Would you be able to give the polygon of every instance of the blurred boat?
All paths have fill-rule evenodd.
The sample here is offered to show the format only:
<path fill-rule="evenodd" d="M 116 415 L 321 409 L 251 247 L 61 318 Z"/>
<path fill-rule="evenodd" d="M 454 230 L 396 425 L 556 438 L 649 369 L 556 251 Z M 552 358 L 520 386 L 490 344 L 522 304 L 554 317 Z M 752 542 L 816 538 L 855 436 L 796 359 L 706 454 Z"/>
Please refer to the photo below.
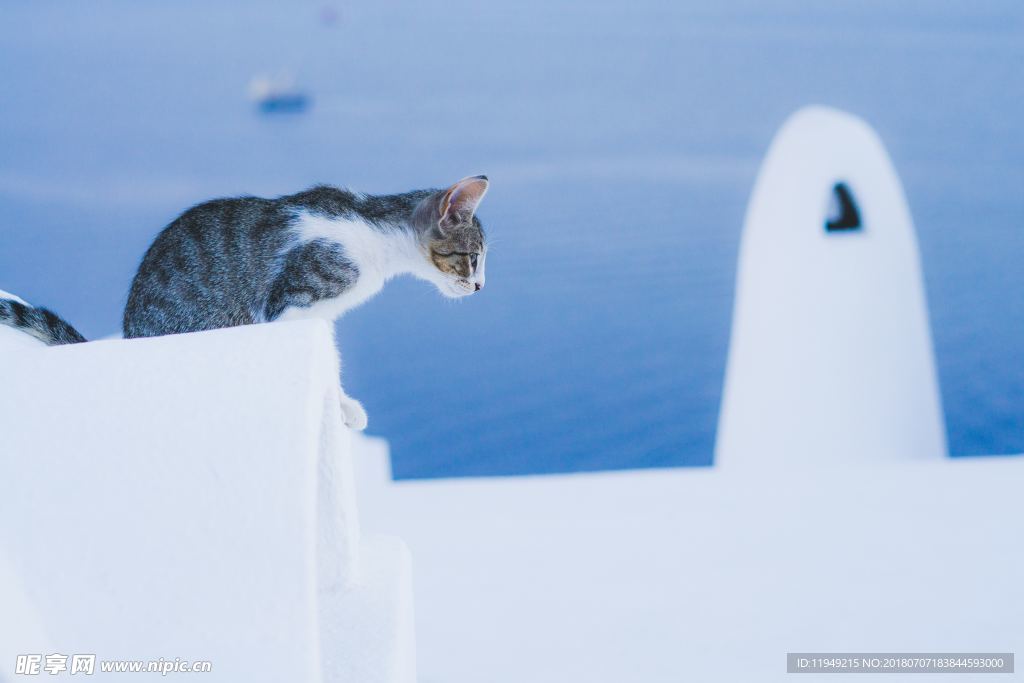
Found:
<path fill-rule="evenodd" d="M 340 18 L 340 14 L 337 8 L 331 5 L 325 5 L 320 8 L 319 16 L 321 24 L 332 27 L 338 24 Z"/>
<path fill-rule="evenodd" d="M 297 87 L 293 78 L 289 75 L 261 76 L 253 78 L 249 87 L 250 96 L 260 110 L 265 113 L 299 113 L 305 111 L 309 105 L 311 99 L 307 94 Z"/>

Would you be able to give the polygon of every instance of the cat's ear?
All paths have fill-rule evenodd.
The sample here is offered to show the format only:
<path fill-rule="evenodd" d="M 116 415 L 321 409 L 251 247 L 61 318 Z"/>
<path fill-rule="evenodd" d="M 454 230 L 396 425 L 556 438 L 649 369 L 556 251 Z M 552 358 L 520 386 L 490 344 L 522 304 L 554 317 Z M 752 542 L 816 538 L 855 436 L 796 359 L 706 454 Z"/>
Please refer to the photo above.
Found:
<path fill-rule="evenodd" d="M 487 191 L 489 184 L 487 177 L 482 175 L 465 178 L 459 181 L 445 191 L 438 205 L 438 225 L 442 230 L 471 221 L 477 207 Z"/>

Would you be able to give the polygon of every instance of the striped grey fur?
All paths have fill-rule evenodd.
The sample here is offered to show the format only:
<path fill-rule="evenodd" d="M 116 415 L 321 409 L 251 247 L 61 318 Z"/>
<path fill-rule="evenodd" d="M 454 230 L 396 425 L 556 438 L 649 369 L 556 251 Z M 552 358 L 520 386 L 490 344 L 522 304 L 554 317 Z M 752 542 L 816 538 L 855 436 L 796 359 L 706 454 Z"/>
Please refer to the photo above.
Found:
<path fill-rule="evenodd" d="M 0 323 L 20 330 L 49 345 L 56 345 L 80 343 L 87 340 L 70 324 L 48 309 L 29 305 L 20 301 L 0 297 Z"/>
<path fill-rule="evenodd" d="M 274 199 L 246 197 L 212 200 L 187 210 L 160 233 L 144 257 L 133 281 L 124 313 L 123 330 L 126 338 L 180 333 L 272 321 L 290 310 L 312 309 L 316 303 L 336 299 L 357 288 L 361 278 L 361 261 L 379 262 L 363 252 L 378 248 L 333 226 L 360 225 L 382 246 L 404 239 L 415 246 L 411 263 L 391 264 L 383 279 L 405 271 L 432 281 L 448 296 L 462 296 L 482 287 L 482 258 L 485 248 L 482 228 L 473 211 L 487 189 L 487 178 L 478 175 L 441 190 L 423 190 L 391 195 L 364 195 L 326 185 Z M 317 218 L 331 230 L 327 236 L 304 237 L 302 222 Z"/>
<path fill-rule="evenodd" d="M 445 189 L 375 196 L 324 186 L 275 199 L 245 197 L 211 200 L 189 209 L 165 228 L 148 249 L 131 285 L 122 323 L 125 338 L 185 333 L 299 317 L 316 317 L 332 320 L 376 294 L 391 277 L 407 273 L 433 283 L 444 296 L 456 298 L 470 295 L 483 288 L 486 253 L 483 229 L 474 211 L 489 187 L 485 176 L 468 177 Z M 33 307 L 13 298 L 0 298 L 0 323 L 10 325 L 52 345 L 86 341 L 74 328 L 47 309 Z M 346 424 L 355 429 L 364 429 L 368 419 L 361 404 L 341 390 L 340 401 Z"/>
<path fill-rule="evenodd" d="M 433 282 L 447 296 L 464 296 L 482 288 L 486 245 L 475 209 L 487 188 L 487 178 L 477 175 L 444 189 L 375 196 L 324 186 L 275 199 L 245 197 L 211 200 L 187 210 L 160 233 L 146 253 L 132 284 L 123 318 L 123 334 L 129 338 L 189 332 L 277 320 L 288 311 L 310 310 L 319 302 L 335 300 L 342 303 L 318 313 L 334 317 L 376 292 L 386 279 L 406 271 Z M 0 323 L 21 330 L 52 346 L 86 341 L 76 329 L 51 311 L 0 293 Z M 361 278 L 368 263 L 377 271 Z M 325 234 L 309 236 L 310 224 Z"/>

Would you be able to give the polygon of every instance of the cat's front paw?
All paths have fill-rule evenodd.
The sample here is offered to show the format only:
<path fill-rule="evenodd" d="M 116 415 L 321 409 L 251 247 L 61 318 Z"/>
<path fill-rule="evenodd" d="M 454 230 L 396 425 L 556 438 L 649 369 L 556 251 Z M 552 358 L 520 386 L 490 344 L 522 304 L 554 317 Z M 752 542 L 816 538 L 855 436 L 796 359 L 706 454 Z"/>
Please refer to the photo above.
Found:
<path fill-rule="evenodd" d="M 347 396 L 341 396 L 341 407 L 343 419 L 346 425 L 355 430 L 361 431 L 365 429 L 368 423 L 368 417 L 365 410 L 359 401 Z"/>

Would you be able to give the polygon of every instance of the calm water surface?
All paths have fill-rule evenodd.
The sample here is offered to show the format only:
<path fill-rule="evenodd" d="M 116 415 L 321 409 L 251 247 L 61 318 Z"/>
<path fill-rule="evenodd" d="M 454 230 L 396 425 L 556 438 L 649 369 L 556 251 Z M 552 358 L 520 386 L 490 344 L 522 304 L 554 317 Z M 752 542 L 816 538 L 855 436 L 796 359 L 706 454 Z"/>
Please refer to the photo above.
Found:
<path fill-rule="evenodd" d="M 529 0 L 504 6 L 476 2 L 335 4 L 337 23 L 325 25 L 319 3 L 17 3 L 0 10 L 0 51 L 5 69 L 0 94 L 0 286 L 62 312 L 92 338 L 115 331 L 133 269 L 155 233 L 186 206 L 213 196 L 243 193 L 277 195 L 323 181 L 378 193 L 444 184 L 469 174 L 488 173 L 493 187 L 480 212 L 493 240 L 486 291 L 466 302 L 446 302 L 424 283 L 400 281 L 338 324 L 348 390 L 368 406 L 372 432 L 391 439 L 397 477 L 479 475 L 710 464 L 726 355 L 740 227 L 755 173 L 772 135 L 788 114 L 806 103 L 830 104 L 862 115 L 878 129 L 902 177 L 919 233 L 951 448 L 958 455 L 1024 451 L 1024 134 L 1024 5 L 1017 3 L 811 3 L 719 2 L 706 6 L 650 1 L 575 3 Z M 283 69 L 291 70 L 314 96 L 307 114 L 274 118 L 257 115 L 245 95 L 251 76 Z"/>

